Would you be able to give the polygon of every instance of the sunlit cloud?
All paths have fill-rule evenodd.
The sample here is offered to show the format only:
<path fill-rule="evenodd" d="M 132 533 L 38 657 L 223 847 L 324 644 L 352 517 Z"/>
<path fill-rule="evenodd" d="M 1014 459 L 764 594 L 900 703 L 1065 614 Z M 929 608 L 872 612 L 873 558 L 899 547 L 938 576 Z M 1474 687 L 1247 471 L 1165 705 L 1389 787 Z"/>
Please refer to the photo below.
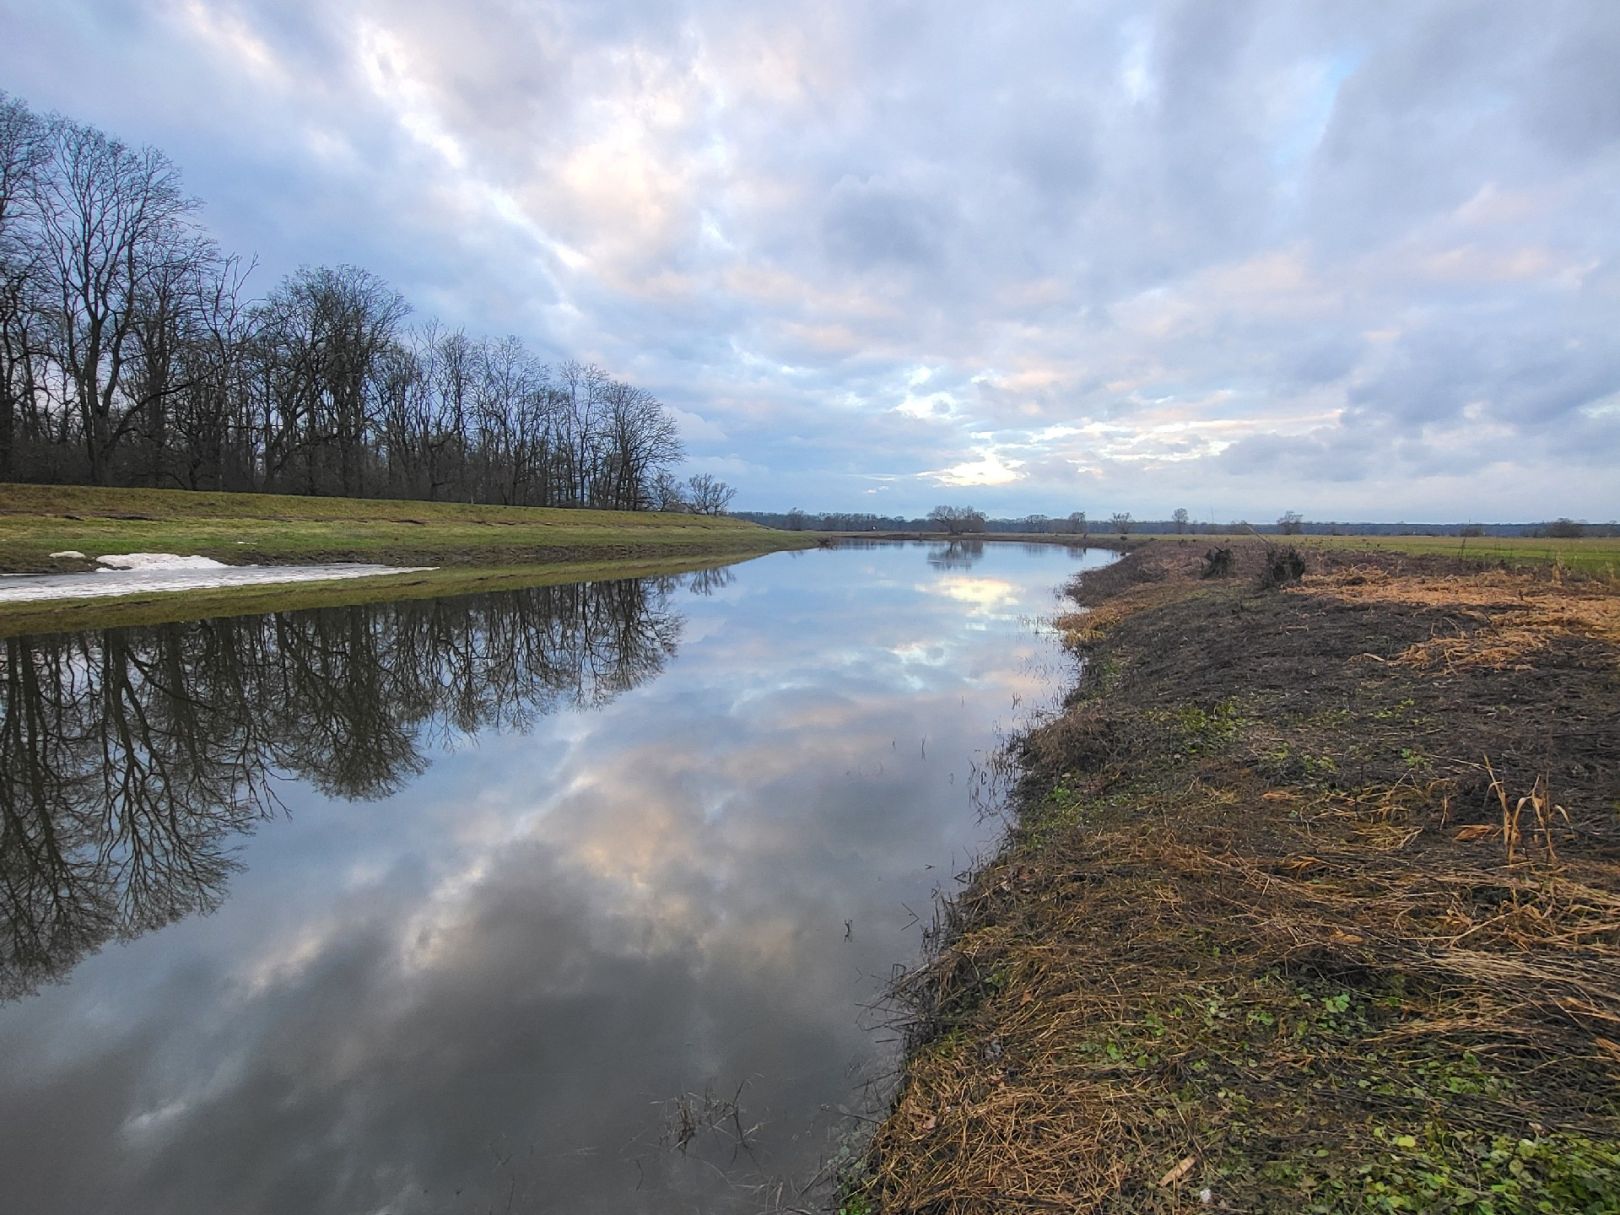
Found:
<path fill-rule="evenodd" d="M 965 604 L 978 613 L 996 613 L 1019 601 L 1019 592 L 1016 586 L 1002 579 L 961 575 L 947 575 L 931 583 L 919 585 L 917 589 L 922 592 L 942 595 L 958 603 Z"/>
<path fill-rule="evenodd" d="M 977 460 L 964 462 L 925 475 L 942 485 L 957 487 L 996 486 L 1008 484 L 1019 479 L 1022 461 L 1005 459 L 990 451 Z"/>

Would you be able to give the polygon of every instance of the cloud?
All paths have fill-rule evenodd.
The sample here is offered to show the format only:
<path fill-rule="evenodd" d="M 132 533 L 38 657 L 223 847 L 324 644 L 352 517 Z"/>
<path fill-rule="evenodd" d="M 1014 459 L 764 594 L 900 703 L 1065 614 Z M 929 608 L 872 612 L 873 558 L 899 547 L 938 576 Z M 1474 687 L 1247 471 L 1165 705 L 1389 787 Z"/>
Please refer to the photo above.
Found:
<path fill-rule="evenodd" d="M 12 6 L 0 71 L 17 94 L 170 150 L 227 246 L 261 254 L 261 287 L 300 262 L 356 261 L 394 281 L 422 311 L 479 331 L 519 333 L 547 355 L 595 358 L 696 418 L 686 435 L 695 462 L 732 460 L 746 507 L 847 508 L 873 471 L 893 472 L 893 509 L 926 511 L 942 474 L 993 458 L 1007 475 L 958 477 L 1014 512 L 1064 513 L 1075 497 L 1150 517 L 1217 484 L 1233 512 L 1261 517 L 1282 508 L 1272 481 L 1237 482 L 1231 442 L 1279 449 L 1309 430 L 1299 463 L 1338 470 L 1290 504 L 1316 514 L 1616 514 L 1614 491 L 1562 478 L 1552 428 L 1581 433 L 1583 454 L 1620 458 L 1620 426 L 1587 408 L 1620 388 L 1608 338 L 1620 320 L 1620 233 L 1607 221 L 1620 175 L 1620 107 L 1608 67 L 1620 53 L 1620 10 L 1568 0 L 1540 6 L 1298 6 L 1279 3 L 1043 5 L 1006 13 L 971 4 L 739 6 L 730 0 L 484 5 L 452 16 L 426 0 L 136 5 L 120 0 L 64 6 Z M 1518 490 L 1508 501 L 1414 469 L 1445 465 L 1443 442 L 1470 410 L 1490 424 Z M 1394 476 L 1398 453 L 1417 446 L 1436 454 Z M 52 65 L 91 53 L 97 73 L 60 73 Z"/>

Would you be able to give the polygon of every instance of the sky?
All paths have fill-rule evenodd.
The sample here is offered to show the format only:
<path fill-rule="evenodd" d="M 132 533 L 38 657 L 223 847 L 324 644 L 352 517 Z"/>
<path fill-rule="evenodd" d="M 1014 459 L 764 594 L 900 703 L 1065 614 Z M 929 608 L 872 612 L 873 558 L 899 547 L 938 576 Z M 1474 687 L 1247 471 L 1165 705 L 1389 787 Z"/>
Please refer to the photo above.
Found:
<path fill-rule="evenodd" d="M 1499 521 L 1620 515 L 1620 5 L 1602 2 L 1167 2 L 1028 4 L 690 0 L 52 0 L 0 0 L 0 89 L 170 154 L 224 247 L 258 257 L 257 292 L 300 265 L 355 263 L 387 278 L 427 318 L 495 337 L 514 333 L 548 358 L 589 360 L 656 394 L 676 412 L 690 464 L 737 487 L 736 509 L 920 513 L 945 502 L 1010 517 L 1029 513 L 1270 520 L 1291 509 L 1311 519 Z"/>

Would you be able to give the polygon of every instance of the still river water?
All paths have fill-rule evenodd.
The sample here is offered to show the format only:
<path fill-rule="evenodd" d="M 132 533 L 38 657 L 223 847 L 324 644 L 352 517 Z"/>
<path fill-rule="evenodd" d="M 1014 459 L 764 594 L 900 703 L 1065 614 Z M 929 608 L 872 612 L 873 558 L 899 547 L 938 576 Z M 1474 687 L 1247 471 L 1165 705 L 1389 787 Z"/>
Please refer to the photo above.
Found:
<path fill-rule="evenodd" d="M 880 1102 L 897 1048 L 873 1006 L 895 966 L 918 958 L 935 891 L 996 841 L 973 796 L 998 738 L 1052 702 L 1067 663 L 1037 620 L 1054 612 L 1056 586 L 1110 556 L 1035 545 L 879 545 L 773 555 L 695 576 L 540 588 L 482 596 L 7 640 L 0 652 L 0 1210 L 22 1214 L 743 1211 L 812 1203 L 801 1191 Z"/>

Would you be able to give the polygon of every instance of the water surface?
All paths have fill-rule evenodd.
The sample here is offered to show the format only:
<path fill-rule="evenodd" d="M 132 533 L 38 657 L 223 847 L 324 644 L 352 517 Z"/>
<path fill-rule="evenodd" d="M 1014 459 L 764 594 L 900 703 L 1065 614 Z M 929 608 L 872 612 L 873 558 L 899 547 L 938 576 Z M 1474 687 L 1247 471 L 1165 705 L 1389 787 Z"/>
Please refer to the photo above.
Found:
<path fill-rule="evenodd" d="M 1067 662 L 1036 623 L 1073 570 L 1109 557 L 1038 545 L 881 545 L 775 555 L 685 578 L 592 583 L 456 598 L 0 641 L 0 1209 L 33 1212 L 744 1211 L 797 1202 L 880 1094 L 895 1046 L 869 1011 L 894 967 L 916 959 L 934 892 L 996 839 L 970 795 L 997 742 L 1057 691 Z"/>

